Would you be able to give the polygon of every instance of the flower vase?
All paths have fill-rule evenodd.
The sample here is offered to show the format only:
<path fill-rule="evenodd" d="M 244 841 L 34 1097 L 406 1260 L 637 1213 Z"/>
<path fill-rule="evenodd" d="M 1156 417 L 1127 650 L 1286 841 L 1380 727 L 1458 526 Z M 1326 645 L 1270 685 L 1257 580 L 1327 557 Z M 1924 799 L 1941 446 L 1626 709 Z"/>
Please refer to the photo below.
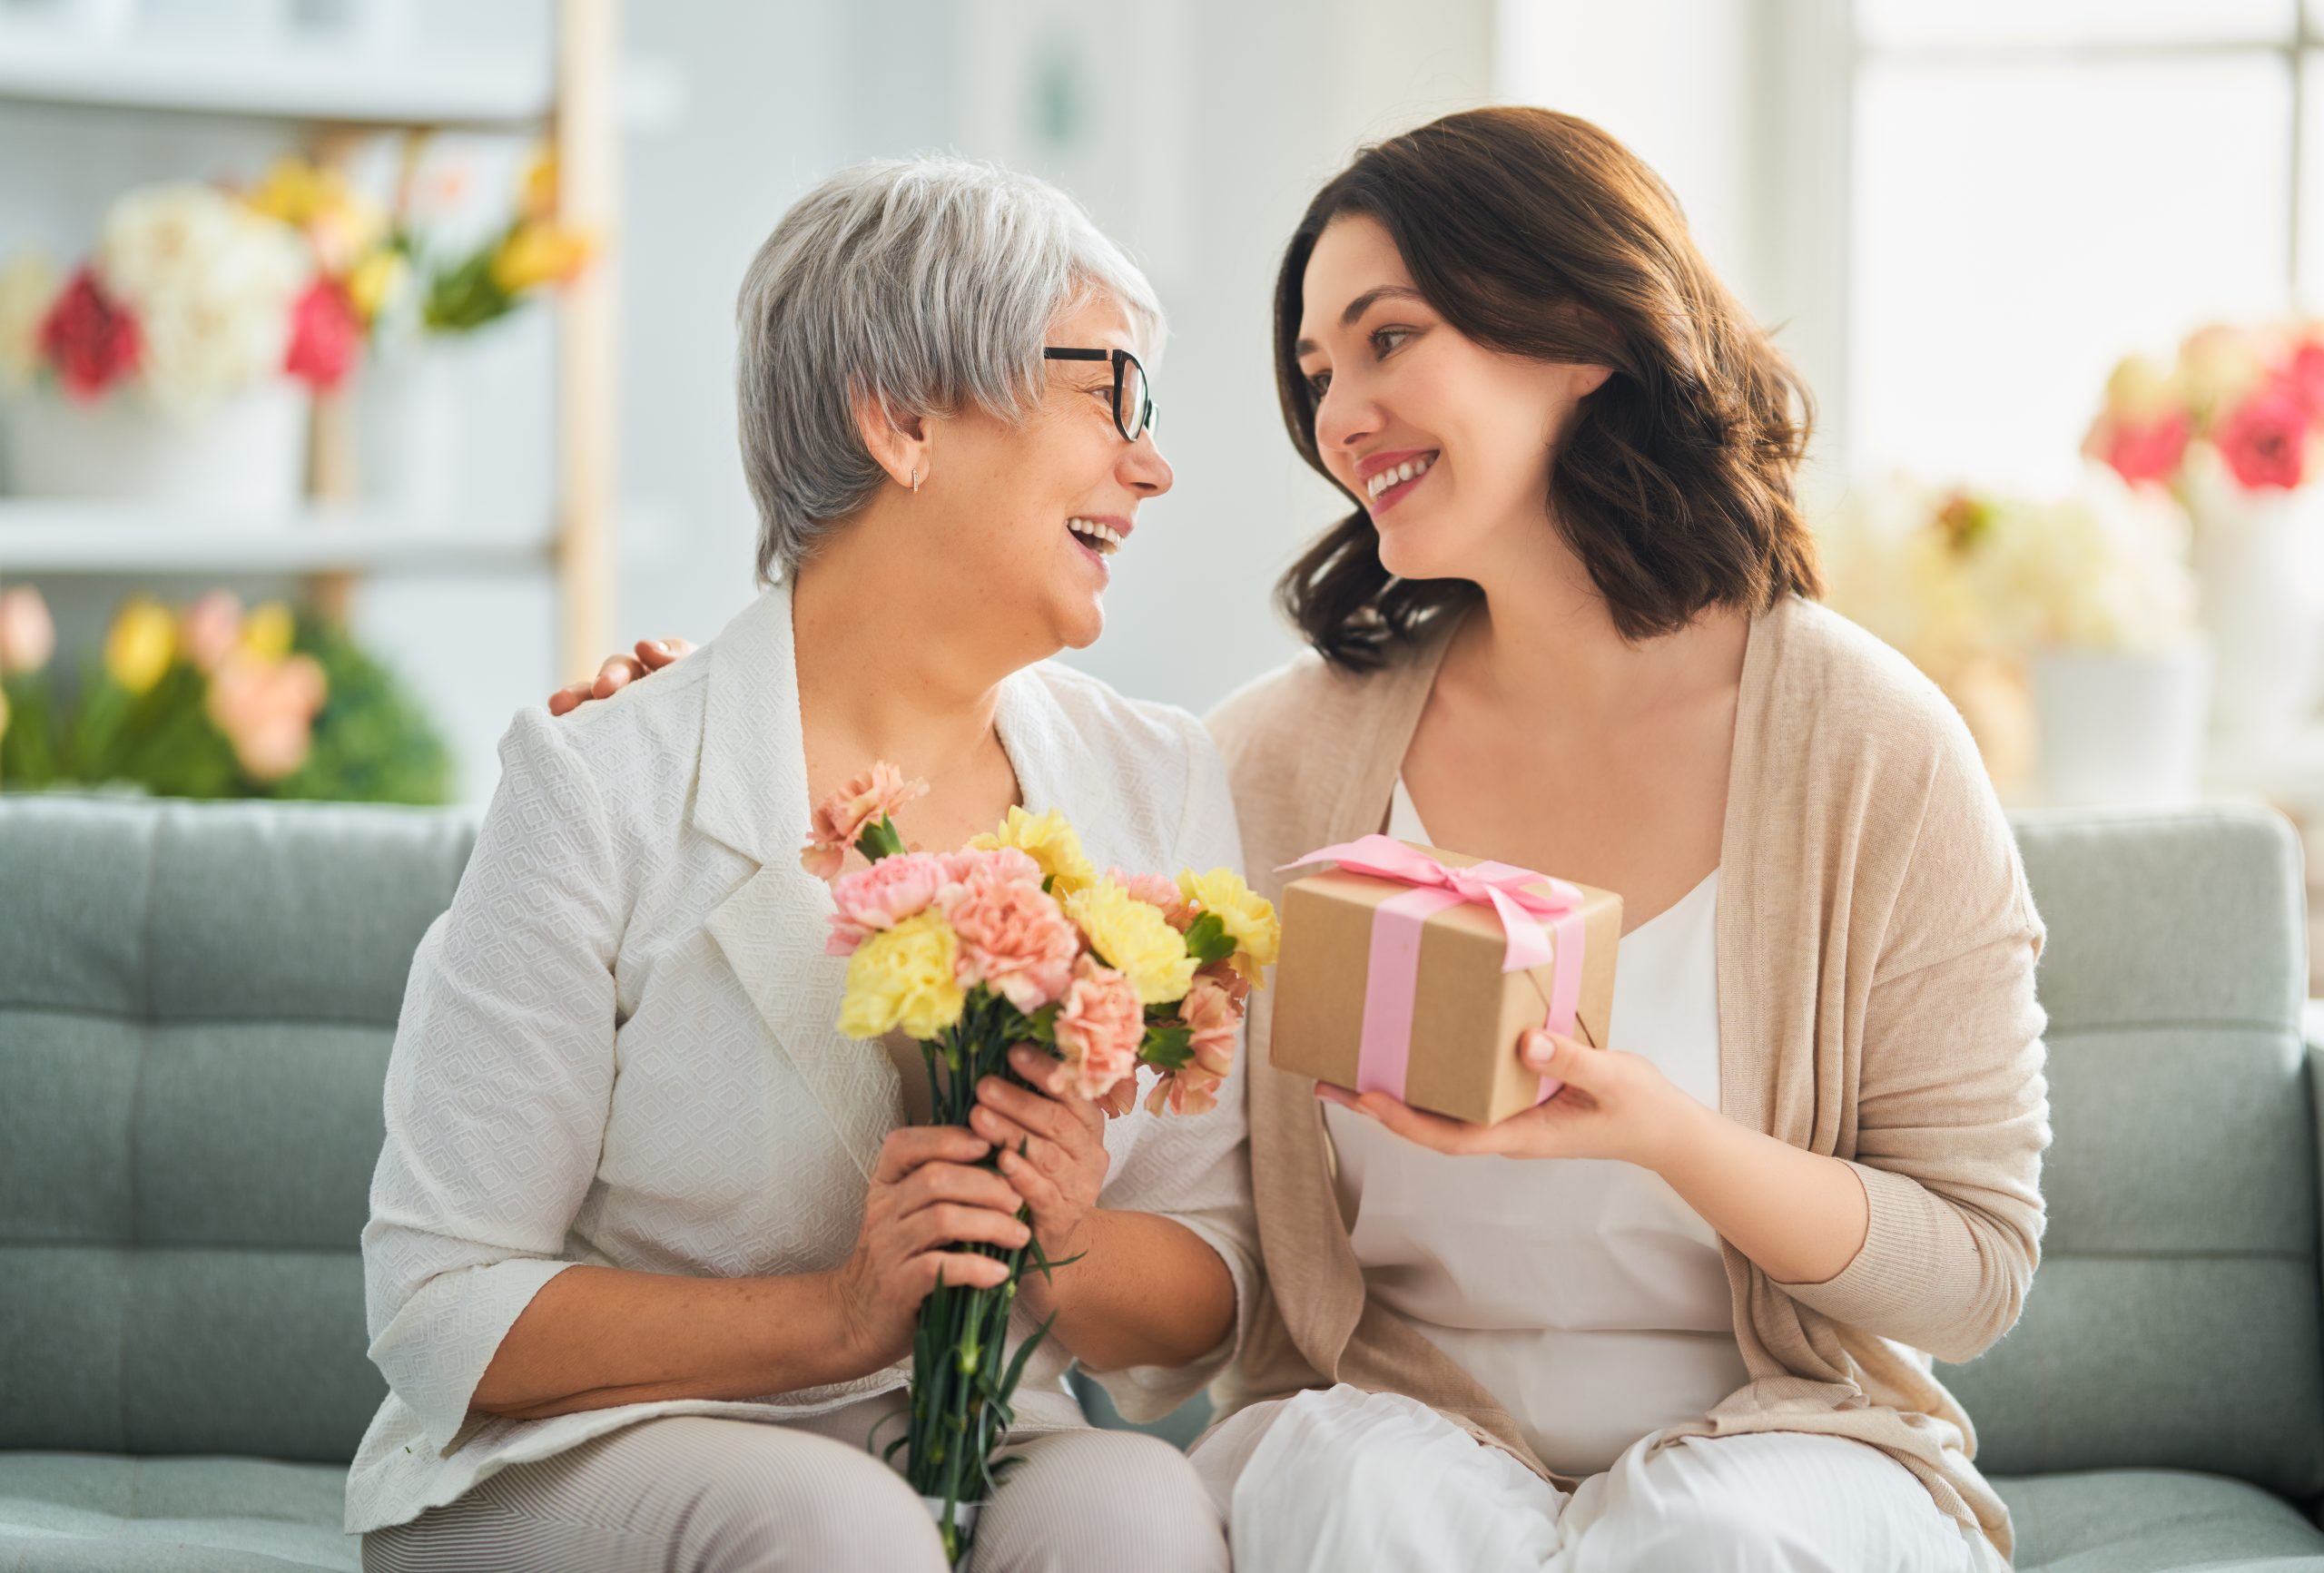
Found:
<path fill-rule="evenodd" d="M 182 417 L 156 407 L 141 392 L 123 389 L 86 403 L 45 388 L 12 399 L 0 413 L 0 454 L 8 494 L 19 496 L 163 502 L 190 511 L 231 513 L 240 519 L 290 516 L 303 496 L 311 400 L 304 386 L 287 378 L 271 380 L 228 398 L 198 417 Z"/>
<path fill-rule="evenodd" d="M 364 492 L 393 507 L 415 515 L 442 515 L 459 500 L 466 454 L 464 429 L 466 369 L 469 360 L 463 339 L 425 336 L 387 349 L 364 368 L 359 396 L 359 475 Z"/>
<path fill-rule="evenodd" d="M 2171 652 L 2143 653 L 2056 648 L 2037 653 L 2031 662 L 2038 720 L 2039 777 L 2043 801 L 2051 804 L 2100 804 L 2146 807 L 2181 805 L 2195 801 L 2201 791 L 2211 674 L 2209 652 L 2197 644 Z"/>
<path fill-rule="evenodd" d="M 2191 488 L 2189 502 L 2194 520 L 2191 557 L 2200 588 L 2201 619 L 2213 654 L 2211 724 L 2218 736 L 2242 745 L 2275 746 L 2312 719 L 2324 679 L 2324 605 L 2319 601 L 2319 566 L 2324 566 L 2324 494 L 2315 487 L 2243 489 L 2223 477 Z"/>

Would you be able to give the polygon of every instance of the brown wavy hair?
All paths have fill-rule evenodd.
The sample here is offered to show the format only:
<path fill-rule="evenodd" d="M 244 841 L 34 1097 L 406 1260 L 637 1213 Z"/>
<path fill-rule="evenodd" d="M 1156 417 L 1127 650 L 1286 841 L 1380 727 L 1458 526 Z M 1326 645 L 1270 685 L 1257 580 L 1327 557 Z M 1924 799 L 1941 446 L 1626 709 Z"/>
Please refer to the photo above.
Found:
<path fill-rule="evenodd" d="M 1461 333 L 1490 349 L 1536 359 L 1610 366 L 1613 375 L 1581 402 L 1550 465 L 1548 513 L 1605 598 L 1616 629 L 1633 641 L 1677 631 L 1712 605 L 1764 611 L 1787 594 L 1821 595 L 1813 544 L 1793 491 L 1813 414 L 1806 385 L 1702 259 L 1671 192 L 1640 160 L 1592 123 L 1541 108 L 1495 107 L 1456 113 L 1366 149 L 1317 193 L 1285 249 L 1275 293 L 1275 351 L 1280 403 L 1292 440 L 1311 467 L 1333 480 L 1315 440 L 1315 406 L 1295 355 L 1306 265 L 1324 228 L 1341 214 L 1367 213 L 1387 229 L 1422 296 Z M 1369 671 L 1443 613 L 1473 603 L 1480 591 L 1466 580 L 1401 581 L 1380 564 L 1377 532 L 1361 499 L 1341 488 L 1356 508 L 1301 556 L 1276 586 L 1279 605 L 1315 648 L 1337 666 Z"/>

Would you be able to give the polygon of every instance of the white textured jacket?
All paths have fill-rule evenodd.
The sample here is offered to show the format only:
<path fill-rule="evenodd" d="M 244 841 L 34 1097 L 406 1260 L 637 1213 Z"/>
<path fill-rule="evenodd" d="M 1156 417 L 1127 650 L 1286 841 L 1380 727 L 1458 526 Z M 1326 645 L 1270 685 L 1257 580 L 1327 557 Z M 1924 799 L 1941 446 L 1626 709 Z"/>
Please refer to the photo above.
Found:
<path fill-rule="evenodd" d="M 542 1284 L 576 1262 L 694 1276 L 786 1274 L 832 1268 L 852 1247 L 878 1144 L 903 1117 L 899 1073 L 881 1045 L 849 1041 L 835 1029 L 846 962 L 822 954 L 831 896 L 796 860 L 810 822 L 787 589 L 777 585 L 681 665 L 564 720 L 522 711 L 501 744 L 503 776 L 449 910 L 428 929 L 415 956 L 385 1087 L 386 1136 L 363 1238 L 370 1352 L 390 1389 L 350 1468 L 345 1524 L 353 1533 L 403 1521 L 456 1499 L 484 1476 L 655 1415 L 694 1413 L 774 1420 L 827 1411 L 906 1382 L 902 1365 L 839 1384 L 737 1401 L 662 1401 L 525 1421 L 469 1413 L 469 1397 L 507 1329 Z M 1163 871 L 1240 864 L 1239 837 L 1224 771 L 1198 722 L 1180 710 L 1123 699 L 1089 676 L 1043 664 L 1004 684 L 997 723 L 1028 807 L 1065 811 L 1098 865 Z M 1237 1330 L 1200 1367 L 1129 1371 L 1102 1377 L 1127 1414 L 1150 1417 L 1192 1394 L 1239 1344 L 1256 1274 L 1239 1070 L 1216 1113 L 1184 1118 L 1137 1114 L 1110 1123 L 1105 1205 L 1173 1216 L 1219 1251 L 1238 1288 Z M 1018 1409 L 1029 1429 L 1079 1423 L 1053 1341 L 1028 1367 Z"/>

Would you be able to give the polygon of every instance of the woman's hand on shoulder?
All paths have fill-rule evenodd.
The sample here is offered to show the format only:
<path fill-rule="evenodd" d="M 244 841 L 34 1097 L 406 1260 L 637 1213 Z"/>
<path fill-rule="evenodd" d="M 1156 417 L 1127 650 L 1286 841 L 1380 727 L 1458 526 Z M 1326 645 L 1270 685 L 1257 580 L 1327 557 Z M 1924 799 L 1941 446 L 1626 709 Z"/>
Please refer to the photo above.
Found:
<path fill-rule="evenodd" d="M 1007 1279 L 1007 1265 L 998 1259 L 953 1248 L 970 1242 L 1013 1249 L 1028 1243 L 1031 1231 L 1015 1216 L 1021 1198 L 999 1174 L 975 1165 L 990 1151 L 990 1143 L 959 1126 L 903 1127 L 889 1134 L 877 1158 L 855 1248 L 832 1276 L 843 1333 L 865 1372 L 880 1369 L 909 1354 L 918 1310 L 941 1273 L 949 1284 L 994 1288 Z"/>
<path fill-rule="evenodd" d="M 593 700 L 609 697 L 632 682 L 669 665 L 693 653 L 696 647 L 684 638 L 672 637 L 664 640 L 639 640 L 631 654 L 615 654 L 606 658 L 595 678 L 567 685 L 554 692 L 547 702 L 551 716 L 562 716 Z"/>
<path fill-rule="evenodd" d="M 1458 1120 L 1414 1108 L 1384 1093 L 1357 1093 L 1319 1082 L 1316 1096 L 1371 1117 L 1397 1135 L 1438 1151 L 1456 1155 L 1489 1154 L 1513 1157 L 1616 1159 L 1659 1171 L 1689 1139 L 1700 1116 L 1713 1112 L 1672 1085 L 1651 1060 L 1537 1030 L 1521 1039 L 1518 1052 L 1529 1070 L 1562 1085 L 1546 1102 L 1490 1125 Z"/>

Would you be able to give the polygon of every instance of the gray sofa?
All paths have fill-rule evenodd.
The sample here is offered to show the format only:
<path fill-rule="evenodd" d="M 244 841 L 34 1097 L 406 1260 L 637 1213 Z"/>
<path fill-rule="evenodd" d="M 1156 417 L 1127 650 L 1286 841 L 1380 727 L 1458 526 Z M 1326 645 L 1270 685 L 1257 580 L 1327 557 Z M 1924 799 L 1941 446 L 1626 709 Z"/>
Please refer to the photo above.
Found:
<path fill-rule="evenodd" d="M 357 1545 L 339 1531 L 341 1471 L 383 1390 L 365 1354 L 358 1237 L 381 1131 L 379 1091 L 410 949 L 453 890 L 469 845 L 463 820 L 419 811 L 0 798 L 0 1569 L 355 1568 Z M 2029 819 L 2020 835 L 2052 943 L 2043 963 L 2055 1122 L 2046 1257 L 2021 1326 L 1982 1361 L 1945 1372 L 1979 1422 L 1984 1461 L 2017 1513 L 2021 1568 L 2077 1573 L 2240 1568 L 2324 1569 L 2313 1510 L 2324 1485 L 2324 1311 L 2319 1311 L 2317 1075 L 2299 1035 L 2305 956 L 2299 853 L 2280 821 L 2225 809 L 2169 817 Z"/>

